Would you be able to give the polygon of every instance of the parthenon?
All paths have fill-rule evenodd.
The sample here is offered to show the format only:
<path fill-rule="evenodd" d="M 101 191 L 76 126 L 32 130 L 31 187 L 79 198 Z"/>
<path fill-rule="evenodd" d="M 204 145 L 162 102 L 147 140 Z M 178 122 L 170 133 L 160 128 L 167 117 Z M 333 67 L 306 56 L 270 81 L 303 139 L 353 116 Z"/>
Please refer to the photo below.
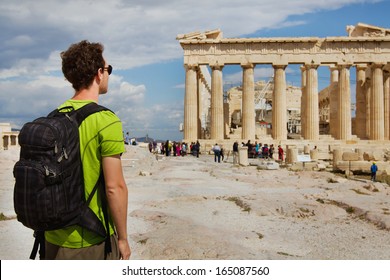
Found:
<path fill-rule="evenodd" d="M 273 141 L 284 142 L 288 141 L 288 112 L 286 102 L 286 68 L 290 65 L 301 65 L 300 139 L 315 142 L 320 140 L 320 106 L 326 105 L 328 109 L 329 141 L 335 140 L 343 142 L 367 140 L 371 143 L 378 141 L 386 143 L 390 141 L 390 93 L 389 88 L 390 78 L 390 29 L 359 23 L 355 26 L 347 26 L 347 36 L 319 38 L 315 37 L 251 38 L 223 38 L 222 33 L 219 29 L 205 32 L 196 32 L 176 36 L 184 51 L 185 81 L 184 116 L 184 141 L 195 141 L 199 139 L 209 139 L 213 141 L 223 141 L 230 138 L 225 116 L 222 68 L 228 65 L 240 65 L 242 69 L 241 137 L 242 141 L 260 139 L 256 129 L 254 68 L 258 65 L 273 65 L 272 117 L 270 135 Z M 325 100 L 319 100 L 318 77 L 318 66 L 329 66 L 330 78 L 329 93 Z M 352 130 L 351 96 L 350 72 L 352 67 L 356 72 L 356 100 L 354 126 Z M 203 132 L 206 127 L 204 116 L 207 109 L 210 113 L 209 132 L 207 138 Z M 209 109 L 202 98 L 206 98 L 210 96 Z M 211 75 L 207 72 L 211 68 Z"/>

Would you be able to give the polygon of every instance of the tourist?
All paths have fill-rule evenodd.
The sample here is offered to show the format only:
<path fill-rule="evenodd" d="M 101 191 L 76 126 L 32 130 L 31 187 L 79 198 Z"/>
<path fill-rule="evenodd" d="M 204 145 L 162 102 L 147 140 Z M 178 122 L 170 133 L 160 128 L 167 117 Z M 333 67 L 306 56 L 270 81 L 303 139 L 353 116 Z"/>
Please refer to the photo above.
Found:
<path fill-rule="evenodd" d="M 110 229 L 111 237 L 112 252 L 107 255 L 107 259 L 129 259 L 131 252 L 128 241 L 127 224 L 128 190 L 122 172 L 121 155 L 125 150 L 122 131 L 122 125 L 118 117 L 110 111 L 101 111 L 90 116 L 79 126 L 83 169 L 86 176 L 84 177 L 86 197 L 91 192 L 99 178 L 101 169 L 104 175 L 106 192 L 110 215 L 109 214 L 110 223 L 114 226 Z M 62 63 L 62 70 L 66 80 L 70 82 L 75 91 L 74 96 L 62 104 L 59 108 L 68 106 L 77 109 L 91 102 L 98 102 L 99 95 L 108 93 L 108 80 L 112 70 L 103 57 L 104 46 L 99 43 L 91 43 L 85 40 L 70 46 L 68 50 L 61 53 Z M 106 255 L 104 237 L 77 225 L 73 225 L 64 228 L 45 232 L 45 259 L 104 259 Z M 100 199 L 91 199 L 89 206 L 97 216 L 101 217 L 102 204 Z"/>
<path fill-rule="evenodd" d="M 185 156 L 187 153 L 187 147 L 186 143 L 183 142 L 182 144 L 181 151 L 181 156 Z"/>
<path fill-rule="evenodd" d="M 220 163 L 221 155 L 221 150 L 220 146 L 216 143 L 214 147 L 212 149 L 214 153 L 214 161 L 216 162 L 218 158 L 218 163 Z"/>
<path fill-rule="evenodd" d="M 273 159 L 274 147 L 273 143 L 272 145 L 271 143 L 269 150 L 269 158 L 272 159 Z"/>
<path fill-rule="evenodd" d="M 153 152 L 156 152 L 157 148 L 157 143 L 154 139 L 153 144 Z"/>
<path fill-rule="evenodd" d="M 170 145 L 169 140 L 166 140 L 164 148 L 165 150 L 165 155 L 168 156 L 170 155 Z"/>
<path fill-rule="evenodd" d="M 126 145 L 130 145 L 130 141 L 131 141 L 130 137 L 129 132 L 126 132 L 125 139 L 125 141 L 124 141 Z"/>
<path fill-rule="evenodd" d="M 253 156 L 252 153 L 252 147 L 253 147 L 249 139 L 246 144 L 247 148 L 248 158 L 251 158 Z"/>
<path fill-rule="evenodd" d="M 279 161 L 283 161 L 284 159 L 284 151 L 282 147 L 280 146 L 282 145 L 278 145 L 278 157 Z"/>
<path fill-rule="evenodd" d="M 173 151 L 173 156 L 176 157 L 177 155 L 177 144 L 174 140 L 172 147 Z"/>
<path fill-rule="evenodd" d="M 165 145 L 162 141 L 160 144 L 161 150 L 161 154 L 164 155 L 165 153 Z"/>
<path fill-rule="evenodd" d="M 161 153 L 161 144 L 160 143 L 156 143 L 156 153 L 159 154 Z"/>
<path fill-rule="evenodd" d="M 258 157 L 259 151 L 259 145 L 257 141 L 255 141 L 255 153 L 256 157 Z"/>
<path fill-rule="evenodd" d="M 371 181 L 375 182 L 376 180 L 376 174 L 378 170 L 378 168 L 376 164 L 376 162 L 373 162 L 371 166 Z"/>
<path fill-rule="evenodd" d="M 258 153 L 257 156 L 258 158 L 262 158 L 263 157 L 262 154 L 262 150 L 263 146 L 262 143 L 259 143 Z"/>
<path fill-rule="evenodd" d="M 181 150 L 180 144 L 181 146 L 180 142 L 178 143 L 176 143 L 176 147 L 174 148 L 176 148 L 176 152 L 175 152 L 177 156 L 180 156 Z"/>
<path fill-rule="evenodd" d="M 201 146 L 199 142 L 199 140 L 197 140 L 197 141 L 194 145 L 193 147 L 194 151 L 194 156 L 195 154 L 197 158 L 199 158 L 200 146 Z"/>
<path fill-rule="evenodd" d="M 238 147 L 238 141 L 235 141 L 233 145 L 233 163 L 234 165 L 238 164 L 238 158 L 239 154 Z"/>
<path fill-rule="evenodd" d="M 221 144 L 221 149 L 220 153 L 222 160 L 223 162 L 224 160 L 224 149 L 222 145 Z"/>
<path fill-rule="evenodd" d="M 264 159 L 268 159 L 269 153 L 269 151 L 268 144 L 264 144 L 264 146 L 262 148 L 262 155 Z"/>

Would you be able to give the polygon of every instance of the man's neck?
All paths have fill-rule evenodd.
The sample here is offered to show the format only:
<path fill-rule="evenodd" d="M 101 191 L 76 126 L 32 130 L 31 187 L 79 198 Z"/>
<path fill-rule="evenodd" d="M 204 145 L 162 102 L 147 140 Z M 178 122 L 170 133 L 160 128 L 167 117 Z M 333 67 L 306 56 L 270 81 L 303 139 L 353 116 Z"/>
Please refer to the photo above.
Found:
<path fill-rule="evenodd" d="M 82 89 L 84 90 L 76 91 L 73 97 L 71 98 L 74 100 L 92 100 L 98 103 L 98 99 L 99 95 L 98 92 L 94 91 L 93 91 L 90 89 Z"/>

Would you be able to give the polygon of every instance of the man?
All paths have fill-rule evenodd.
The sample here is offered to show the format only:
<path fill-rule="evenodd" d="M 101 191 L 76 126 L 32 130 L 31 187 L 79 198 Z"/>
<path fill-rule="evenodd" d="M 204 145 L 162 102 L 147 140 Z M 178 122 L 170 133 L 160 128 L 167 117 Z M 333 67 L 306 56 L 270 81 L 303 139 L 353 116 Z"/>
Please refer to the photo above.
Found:
<path fill-rule="evenodd" d="M 125 140 L 125 144 L 128 145 L 130 145 L 130 140 L 131 142 L 129 132 L 126 132 Z"/>
<path fill-rule="evenodd" d="M 101 169 L 103 173 L 109 213 L 112 252 L 107 255 L 107 259 L 129 259 L 131 252 L 127 237 L 127 214 L 128 192 L 123 175 L 120 155 L 125 151 L 122 130 L 122 125 L 118 117 L 110 111 L 101 111 L 86 118 L 79 127 L 80 139 L 80 150 L 82 159 L 86 198 L 95 185 L 99 178 Z M 98 103 L 99 95 L 107 93 L 108 89 L 108 79 L 113 68 L 106 63 L 103 57 L 104 47 L 99 43 L 91 43 L 86 40 L 70 46 L 68 50 L 61 53 L 62 63 L 62 70 L 65 77 L 72 85 L 75 91 L 74 96 L 59 107 L 72 106 L 75 110 L 91 102 Z M 77 225 L 73 225 L 62 229 L 45 232 L 46 259 L 105 259 L 105 238 Z M 95 194 L 89 206 L 104 224 L 104 220 L 102 212 L 101 199 Z"/>
<path fill-rule="evenodd" d="M 248 148 L 247 152 L 248 154 L 248 158 L 252 158 L 253 156 L 252 151 L 252 147 L 253 147 L 249 139 L 247 143 L 246 144 L 246 145 Z"/>
<path fill-rule="evenodd" d="M 198 141 L 194 144 L 193 148 L 194 156 L 195 154 L 197 158 L 199 158 L 200 146 L 201 146 L 199 140 L 196 140 Z"/>
<path fill-rule="evenodd" d="M 218 163 L 220 163 L 221 155 L 221 147 L 216 143 L 212 150 L 213 150 L 214 154 L 214 160 L 216 163 L 218 158 Z"/>
<path fill-rule="evenodd" d="M 238 148 L 238 143 L 236 140 L 233 145 L 233 164 L 236 165 L 238 164 L 238 157 L 239 153 Z"/>
<path fill-rule="evenodd" d="M 374 183 L 376 180 L 376 175 L 378 168 L 376 164 L 376 162 L 373 162 L 371 166 L 371 179 Z"/>

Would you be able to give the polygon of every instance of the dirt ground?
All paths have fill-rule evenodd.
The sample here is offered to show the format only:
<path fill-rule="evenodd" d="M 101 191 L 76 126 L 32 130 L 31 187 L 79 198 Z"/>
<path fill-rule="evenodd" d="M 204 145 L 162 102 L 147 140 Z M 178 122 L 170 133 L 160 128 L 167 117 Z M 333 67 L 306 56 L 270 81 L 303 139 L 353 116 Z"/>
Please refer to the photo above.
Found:
<path fill-rule="evenodd" d="M 233 166 L 231 157 L 221 163 L 215 163 L 213 157 L 208 155 L 164 158 L 158 160 L 144 148 L 127 145 L 127 151 L 123 156 L 123 168 L 129 192 L 128 231 L 133 259 L 148 260 L 206 260 L 210 259 L 229 260 L 259 259 L 272 260 L 337 260 L 356 259 L 365 260 L 390 259 L 390 187 L 386 184 L 361 179 L 351 180 L 330 172 L 322 171 L 290 171 L 284 167 L 278 170 L 260 170 L 255 166 Z M 13 208 L 13 183 L 12 168 L 18 157 L 18 150 L 0 151 L 0 212 L 5 216 L 0 223 L 0 260 L 27 260 L 33 244 L 32 232 L 16 220 Z"/>

